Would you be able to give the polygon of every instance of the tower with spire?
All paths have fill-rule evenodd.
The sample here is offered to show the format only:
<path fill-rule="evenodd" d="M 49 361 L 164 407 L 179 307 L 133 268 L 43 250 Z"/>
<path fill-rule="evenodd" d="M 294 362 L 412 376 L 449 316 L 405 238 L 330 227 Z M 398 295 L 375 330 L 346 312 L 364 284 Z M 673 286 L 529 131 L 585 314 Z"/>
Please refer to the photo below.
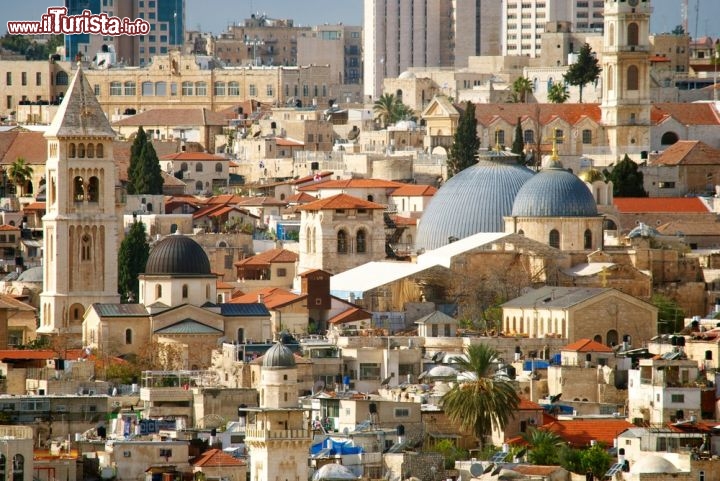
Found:
<path fill-rule="evenodd" d="M 84 312 L 93 303 L 119 303 L 117 284 L 117 245 L 119 221 L 116 199 L 117 166 L 113 154 L 114 132 L 80 66 L 79 67 L 55 116 L 45 135 L 48 141 L 46 214 L 43 218 L 44 241 L 43 268 L 44 290 L 40 297 L 40 325 L 38 332 L 42 334 L 68 334 L 79 342 Z"/>

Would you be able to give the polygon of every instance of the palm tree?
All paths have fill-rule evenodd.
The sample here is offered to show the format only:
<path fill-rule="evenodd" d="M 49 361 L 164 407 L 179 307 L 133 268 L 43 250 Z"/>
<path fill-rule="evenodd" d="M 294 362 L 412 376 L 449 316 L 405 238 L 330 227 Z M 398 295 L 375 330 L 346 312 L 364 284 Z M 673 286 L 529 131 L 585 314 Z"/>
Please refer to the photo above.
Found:
<path fill-rule="evenodd" d="M 555 465 L 559 463 L 559 456 L 560 448 L 566 445 L 564 440 L 556 434 L 550 431 L 539 429 L 531 429 L 523 435 L 523 439 L 529 444 L 528 461 L 537 465 Z"/>
<path fill-rule="evenodd" d="M 10 166 L 8 172 L 8 176 L 15 186 L 17 191 L 21 196 L 27 183 L 32 177 L 33 173 L 33 169 L 26 161 L 23 157 L 18 157 Z"/>
<path fill-rule="evenodd" d="M 524 77 L 519 77 L 512 83 L 512 98 L 514 103 L 526 103 L 529 94 L 533 93 L 533 84 L 528 78 Z"/>
<path fill-rule="evenodd" d="M 398 109 L 403 105 L 395 95 L 391 94 L 385 93 L 374 103 L 373 109 L 375 113 L 375 118 L 380 121 L 384 129 L 389 123 L 393 123 L 398 115 Z"/>
<path fill-rule="evenodd" d="M 548 91 L 547 95 L 548 99 L 551 103 L 558 103 L 558 104 L 566 102 L 569 98 L 569 93 L 566 85 L 562 82 L 557 82 L 552 85 Z"/>
<path fill-rule="evenodd" d="M 492 369 L 494 360 L 498 357 L 498 352 L 487 344 L 469 345 L 465 350 L 466 359 L 462 358 L 455 358 L 456 364 L 462 373 L 458 383 L 442 397 L 441 403 L 444 411 L 451 422 L 455 422 L 464 429 L 473 431 L 481 445 L 493 429 L 503 429 L 516 410 L 519 403 L 519 398 L 512 381 L 505 378 L 493 377 Z"/>

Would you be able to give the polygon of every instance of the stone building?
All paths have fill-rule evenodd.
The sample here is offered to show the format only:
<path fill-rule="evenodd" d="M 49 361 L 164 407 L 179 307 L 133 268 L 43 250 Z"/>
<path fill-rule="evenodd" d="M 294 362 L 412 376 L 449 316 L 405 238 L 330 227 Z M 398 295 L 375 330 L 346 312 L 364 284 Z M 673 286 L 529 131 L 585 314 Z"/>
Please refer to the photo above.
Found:
<path fill-rule="evenodd" d="M 44 255 L 44 290 L 41 296 L 39 333 L 54 334 L 65 333 L 80 341 L 82 321 L 85 310 L 93 303 L 119 303 L 117 284 L 117 258 L 120 214 L 116 163 L 113 152 L 115 134 L 101 108 L 83 69 L 79 68 L 69 86 L 68 91 L 51 125 L 44 135 L 48 139 L 47 184 L 47 213 L 43 219 Z"/>

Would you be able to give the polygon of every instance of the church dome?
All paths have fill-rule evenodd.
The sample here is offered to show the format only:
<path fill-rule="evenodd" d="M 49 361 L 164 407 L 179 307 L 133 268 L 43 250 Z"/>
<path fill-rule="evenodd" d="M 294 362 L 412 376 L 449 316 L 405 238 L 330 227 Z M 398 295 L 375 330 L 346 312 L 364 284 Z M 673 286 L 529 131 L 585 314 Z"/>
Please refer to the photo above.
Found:
<path fill-rule="evenodd" d="M 263 368 L 290 368 L 296 366 L 294 355 L 292 351 L 288 347 L 281 343 L 276 343 L 264 354 L 262 364 Z"/>
<path fill-rule="evenodd" d="M 515 198 L 511 216 L 516 217 L 593 217 L 598 215 L 597 206 L 592 194 L 584 182 L 572 173 L 564 169 L 559 162 L 553 161 L 544 169 L 523 185 Z"/>
<path fill-rule="evenodd" d="M 661 474 L 659 473 L 668 474 L 677 473 L 678 471 L 677 467 L 670 461 L 660 456 L 654 455 L 650 455 L 648 456 L 644 456 L 640 459 L 631 467 L 630 472 L 633 474 Z"/>
<path fill-rule="evenodd" d="M 314 481 L 328 481 L 357 480 L 359 477 L 354 474 L 349 468 L 343 465 L 334 463 L 331 463 L 324 465 L 313 474 L 312 479 Z"/>
<path fill-rule="evenodd" d="M 429 250 L 438 248 L 448 244 L 450 237 L 461 239 L 482 232 L 504 232 L 503 217 L 510 215 L 515 197 L 524 183 L 533 176 L 533 171 L 516 163 L 514 157 L 507 159 L 503 152 L 496 152 L 503 159 L 493 160 L 496 155 L 489 155 L 482 158 L 474 165 L 463 170 L 448 180 L 433 197 L 425 211 L 418 226 L 417 241 L 417 248 Z"/>
<path fill-rule="evenodd" d="M 211 275 L 210 262 L 202 247 L 191 238 L 181 235 L 174 234 L 166 237 L 157 243 L 152 249 L 148 258 L 145 270 L 145 275 Z"/>

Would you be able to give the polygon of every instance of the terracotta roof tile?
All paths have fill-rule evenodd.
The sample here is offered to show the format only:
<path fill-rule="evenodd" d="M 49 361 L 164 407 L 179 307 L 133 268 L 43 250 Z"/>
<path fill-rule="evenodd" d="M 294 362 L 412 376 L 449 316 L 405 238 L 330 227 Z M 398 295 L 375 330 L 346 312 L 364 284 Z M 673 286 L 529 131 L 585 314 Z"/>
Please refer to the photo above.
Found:
<path fill-rule="evenodd" d="M 0 350 L 0 361 L 11 360 L 44 360 L 56 358 L 57 354 L 51 350 Z"/>
<path fill-rule="evenodd" d="M 244 466 L 247 464 L 242 460 L 234 457 L 226 453 L 219 449 L 210 449 L 191 462 L 194 467 L 227 467 Z"/>
<path fill-rule="evenodd" d="M 299 193 L 286 198 L 285 201 L 289 204 L 304 204 L 316 201 L 318 198 L 304 192 Z"/>
<path fill-rule="evenodd" d="M 436 193 L 438 189 L 432 186 L 428 185 L 423 185 L 407 184 L 394 190 L 391 195 L 394 196 L 432 196 Z"/>
<path fill-rule="evenodd" d="M 636 198 L 631 198 L 627 197 L 623 198 L 615 197 L 613 203 L 620 213 L 708 213 L 709 211 L 701 199 L 694 197 L 689 198 L 683 197 L 676 197 L 654 198 L 650 197 Z"/>
<path fill-rule="evenodd" d="M 21 229 L 18 227 L 5 224 L 1 224 L 3 225 L 0 225 L 0 231 L 18 231 Z"/>
<path fill-rule="evenodd" d="M 42 211 L 46 210 L 46 203 L 44 202 L 33 202 L 23 207 L 24 212 L 25 211 Z"/>
<path fill-rule="evenodd" d="M 711 103 L 654 103 L 651 108 L 651 120 L 652 124 L 657 124 L 661 123 L 669 118 L 673 118 L 680 123 L 684 125 L 716 125 L 720 124 L 720 120 Z"/>
<path fill-rule="evenodd" d="M 19 130 L 0 133 L 0 159 L 0 163 L 5 164 L 10 164 L 16 161 L 20 157 L 24 158 L 29 165 L 45 164 L 47 160 L 47 139 L 44 138 L 43 132 L 25 131 Z"/>
<path fill-rule="evenodd" d="M 179 152 L 166 155 L 158 158 L 161 160 L 180 160 L 203 161 L 227 161 L 228 159 L 222 156 L 212 154 L 205 152 L 186 152 Z"/>
<path fill-rule="evenodd" d="M 613 351 L 611 348 L 607 346 L 590 339 L 581 339 L 577 341 L 567 345 L 560 349 L 563 351 L 586 352 L 603 352 L 612 353 Z"/>
<path fill-rule="evenodd" d="M 399 216 L 392 216 L 392 219 L 395 224 L 400 225 L 408 226 L 417 225 L 417 220 L 419 219 Z"/>
<path fill-rule="evenodd" d="M 275 137 L 275 142 L 277 146 L 286 147 L 301 147 L 305 145 L 304 142 L 288 138 L 279 137 Z"/>
<path fill-rule="evenodd" d="M 366 311 L 356 307 L 354 307 L 344 311 L 328 320 L 328 323 L 334 325 L 338 325 L 351 322 L 366 320 L 371 319 L 372 315 Z"/>
<path fill-rule="evenodd" d="M 277 309 L 291 303 L 304 300 L 307 296 L 303 295 L 299 295 L 285 289 L 274 287 L 268 287 L 249 292 L 239 296 L 233 297 L 229 303 L 234 304 L 253 304 L 258 302 L 259 296 L 262 296 L 262 303 L 268 309 Z"/>
<path fill-rule="evenodd" d="M 607 419 L 588 419 L 556 420 L 548 424 L 542 426 L 540 429 L 551 431 L 559 436 L 574 447 L 585 447 L 590 445 L 593 440 L 608 446 L 612 446 L 615 439 L 619 434 L 630 428 L 635 426 L 623 419 L 605 418 Z"/>
<path fill-rule="evenodd" d="M 670 146 L 651 162 L 652 165 L 720 165 L 720 149 L 716 149 L 700 141 L 683 141 L 681 140 Z"/>
<path fill-rule="evenodd" d="M 302 184 L 310 182 L 316 181 L 317 178 L 324 179 L 327 177 L 332 175 L 334 173 L 331 171 L 325 171 L 301 177 L 292 181 L 291 184 L 296 185 Z"/>
<path fill-rule="evenodd" d="M 517 408 L 520 410 L 543 410 L 542 406 L 536 403 L 525 398 L 521 398 Z"/>
<path fill-rule="evenodd" d="M 306 191 L 314 191 L 324 189 L 336 189 L 359 188 L 399 188 L 406 184 L 379 179 L 342 179 L 340 180 L 328 180 L 301 187 L 297 190 Z"/>
<path fill-rule="evenodd" d="M 248 258 L 235 262 L 234 265 L 238 267 L 243 266 L 265 266 L 274 263 L 295 263 L 298 259 L 298 255 L 294 252 L 280 248 L 272 249 Z"/>
<path fill-rule="evenodd" d="M 695 236 L 720 236 L 720 222 L 715 220 L 699 221 L 685 221 L 679 220 L 663 224 L 657 227 L 658 232 L 664 235 L 679 235 L 677 234 Z"/>
<path fill-rule="evenodd" d="M 540 123 L 544 125 L 557 118 L 561 119 L 572 125 L 587 117 L 598 124 L 601 120 L 600 104 L 541 104 L 503 103 L 501 104 L 476 104 L 476 118 L 479 123 L 486 127 L 500 119 L 513 125 L 517 123 L 518 117 L 522 119 L 535 118 L 539 111 Z M 460 110 L 465 110 L 460 104 L 455 106 Z"/>
<path fill-rule="evenodd" d="M 299 207 L 299 210 L 316 211 L 320 210 L 339 209 L 385 209 L 385 206 L 349 195 L 345 194 L 338 194 L 328 198 L 309 203 Z"/>
<path fill-rule="evenodd" d="M 113 126 L 160 126 L 164 125 L 181 126 L 223 126 L 228 124 L 225 115 L 203 108 L 180 108 L 174 109 L 151 109 L 126 118 L 113 123 Z"/>

